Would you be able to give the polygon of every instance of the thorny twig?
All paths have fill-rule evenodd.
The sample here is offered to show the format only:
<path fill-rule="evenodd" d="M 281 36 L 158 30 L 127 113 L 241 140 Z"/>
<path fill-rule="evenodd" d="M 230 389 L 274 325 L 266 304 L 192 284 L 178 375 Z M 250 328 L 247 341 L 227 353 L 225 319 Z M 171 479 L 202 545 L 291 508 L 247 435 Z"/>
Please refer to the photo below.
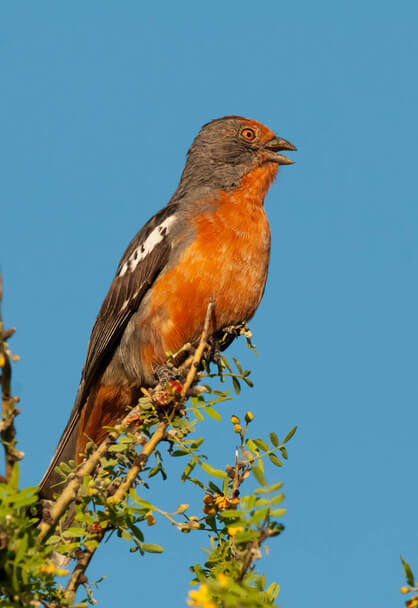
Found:
<path fill-rule="evenodd" d="M 135 481 L 138 475 L 145 467 L 146 463 L 158 444 L 165 438 L 169 421 L 165 419 L 160 422 L 151 437 L 144 445 L 127 474 L 125 479 L 110 498 L 112 504 L 120 503 Z M 199 344 L 193 356 L 187 376 L 181 392 L 181 398 L 183 402 L 187 399 L 188 392 L 194 382 L 198 368 L 205 350 L 208 346 L 208 338 L 211 320 L 214 325 L 213 315 L 216 304 L 211 301 L 208 306 L 202 333 Z M 58 518 L 57 514 L 59 509 L 61 515 L 67 505 L 75 498 L 83 476 L 87 474 L 86 470 L 80 470 L 100 451 L 100 456 L 95 458 L 95 464 L 89 464 L 89 472 L 92 472 L 96 465 L 107 450 L 109 443 L 117 438 L 113 438 L 103 442 L 90 458 L 86 461 L 77 474 L 77 480 L 70 482 L 59 499 L 53 507 L 50 514 L 56 523 Z M 79 553 L 76 564 L 66 588 L 67 597 L 71 598 L 81 584 L 86 582 L 85 572 L 98 546 L 108 530 L 104 528 L 96 535 L 97 547 L 87 548 Z M 43 523 L 44 535 L 51 529 L 51 524 Z M 72 482 L 74 487 L 68 492 L 68 488 Z M 100 450 L 105 442 L 106 444 L 104 451 Z M 69 496 L 65 497 L 65 507 L 63 498 L 65 493 Z M 56 507 L 61 500 L 60 509 Z M 132 415 L 132 411 L 127 417 L 129 419 Z"/>
<path fill-rule="evenodd" d="M 125 480 L 111 498 L 111 503 L 119 503 L 122 499 L 133 483 L 138 473 L 143 469 L 158 443 L 163 439 L 167 423 L 164 421 L 159 423 L 157 428 L 138 456 L 140 462 L 138 471 L 134 464 L 127 475 Z M 75 593 L 80 584 L 84 583 L 84 573 L 88 566 L 95 552 L 97 547 L 92 547 L 80 552 L 77 556 L 77 562 L 66 588 L 66 593 L 69 595 Z M 104 527 L 97 535 L 95 539 L 99 544 L 107 531 Z"/>
<path fill-rule="evenodd" d="M 248 544 L 247 550 L 244 557 L 242 569 L 238 578 L 236 582 L 241 582 L 243 579 L 246 573 L 251 567 L 254 561 L 260 557 L 260 552 L 259 547 L 267 538 L 271 536 L 271 531 L 269 527 L 265 528 L 262 528 L 258 537 Z"/>
<path fill-rule="evenodd" d="M 208 305 L 203 329 L 199 344 L 194 354 L 185 383 L 183 386 L 181 393 L 182 399 L 186 396 L 188 391 L 193 383 L 197 372 L 197 369 L 200 363 L 205 350 L 208 346 L 208 337 L 211 320 L 214 326 L 214 311 L 217 303 L 211 301 Z"/>
<path fill-rule="evenodd" d="M 1 381 L 2 403 L 2 418 L 0 422 L 0 429 L 1 443 L 3 444 L 5 452 L 6 474 L 7 481 L 11 478 L 14 464 L 23 458 L 23 453 L 16 449 L 16 432 L 14 424 L 14 419 L 21 412 L 16 406 L 19 400 L 17 397 L 12 397 L 11 392 L 11 365 L 10 361 L 11 355 L 6 341 L 14 334 L 16 328 L 4 329 L 1 313 L 2 291 L 2 277 L 0 273 L 0 359 Z"/>
<path fill-rule="evenodd" d="M 260 547 L 263 542 L 272 535 L 272 529 L 267 525 L 270 517 L 266 516 L 263 526 L 259 528 L 259 535 L 249 543 L 242 557 L 242 568 L 236 582 L 241 583 L 248 570 L 252 567 L 253 562 L 260 558 Z M 227 472 L 233 481 L 232 494 L 233 498 L 239 494 L 239 489 L 245 479 L 249 474 L 249 467 L 248 462 L 245 457 L 245 453 L 243 440 L 248 424 L 245 427 L 244 432 L 241 436 L 241 444 L 240 446 L 241 458 L 239 462 L 239 452 L 236 448 L 235 455 L 235 463 L 234 467 L 227 467 Z"/>
<path fill-rule="evenodd" d="M 99 463 L 101 458 L 105 455 L 111 444 L 126 430 L 129 419 L 132 415 L 132 410 L 123 420 L 121 424 L 116 427 L 114 431 L 110 432 L 96 450 L 82 463 L 64 489 L 57 500 L 53 503 L 48 515 L 47 520 L 42 520 L 39 525 L 40 531 L 38 538 L 40 543 L 53 529 L 61 516 L 67 507 L 76 497 L 84 476 L 91 474 Z"/>

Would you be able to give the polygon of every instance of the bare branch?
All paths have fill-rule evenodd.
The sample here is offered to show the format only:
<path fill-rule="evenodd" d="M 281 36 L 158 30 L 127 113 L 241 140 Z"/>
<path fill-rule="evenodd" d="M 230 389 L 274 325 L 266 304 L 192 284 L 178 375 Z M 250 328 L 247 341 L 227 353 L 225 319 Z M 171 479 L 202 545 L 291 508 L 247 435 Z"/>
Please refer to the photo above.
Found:
<path fill-rule="evenodd" d="M 19 399 L 11 396 L 11 355 L 6 340 L 15 332 L 14 327 L 8 330 L 4 330 L 1 313 L 2 291 L 2 277 L 0 273 L 0 358 L 2 405 L 2 419 L 0 422 L 0 432 L 1 442 L 4 446 L 6 467 L 6 477 L 8 481 L 12 474 L 14 463 L 22 459 L 24 454 L 16 449 L 16 432 L 14 424 L 14 419 L 20 412 L 16 406 Z"/>
<path fill-rule="evenodd" d="M 113 503 L 120 503 L 124 496 L 129 490 L 136 478 L 139 472 L 143 470 L 149 458 L 158 444 L 164 437 L 168 422 L 162 421 L 144 446 L 135 463 L 128 472 L 124 481 L 113 495 L 107 499 Z M 77 562 L 66 588 L 66 594 L 74 594 L 79 585 L 82 584 L 84 573 L 90 562 L 97 548 L 95 547 L 90 549 L 86 549 L 77 556 Z M 100 543 L 107 531 L 104 527 L 97 535 L 95 540 Z"/>
<path fill-rule="evenodd" d="M 40 543 L 53 529 L 61 516 L 69 505 L 76 497 L 84 476 L 92 473 L 98 464 L 100 460 L 106 453 L 111 444 L 126 430 L 129 420 L 132 416 L 132 410 L 124 419 L 121 424 L 116 427 L 115 430 L 109 433 L 97 449 L 82 463 L 64 489 L 59 497 L 53 504 L 48 514 L 48 521 L 43 520 L 39 525 L 40 532 L 38 538 Z"/>
<path fill-rule="evenodd" d="M 213 317 L 216 304 L 215 302 L 209 302 L 207 310 L 204 325 L 199 345 L 194 354 L 185 383 L 182 390 L 181 395 L 184 398 L 194 381 L 197 371 L 199 365 L 205 350 L 208 346 L 208 337 L 210 324 L 211 320 L 214 321 Z"/>
<path fill-rule="evenodd" d="M 3 333 L 3 341 L 7 341 L 10 337 L 12 337 L 16 331 L 16 329 L 17 328 L 13 327 L 6 330 L 4 330 Z"/>

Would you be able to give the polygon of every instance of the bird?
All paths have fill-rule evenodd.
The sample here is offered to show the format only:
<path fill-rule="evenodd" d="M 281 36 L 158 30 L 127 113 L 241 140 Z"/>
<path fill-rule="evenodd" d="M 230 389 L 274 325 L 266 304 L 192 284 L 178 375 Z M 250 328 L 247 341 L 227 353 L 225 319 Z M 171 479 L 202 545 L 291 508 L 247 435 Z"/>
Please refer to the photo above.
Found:
<path fill-rule="evenodd" d="M 295 151 L 296 147 L 259 122 L 238 116 L 226 116 L 211 121 L 204 125 L 192 142 L 178 186 L 168 203 L 147 222 L 128 245 L 92 329 L 80 383 L 72 411 L 47 470 L 40 484 L 40 497 L 50 500 L 63 480 L 55 470 L 59 463 L 74 460 L 79 463 L 89 440 L 99 445 L 108 432 L 103 427 L 114 426 L 126 413 L 127 408 L 137 401 L 141 388 L 155 385 L 158 379 L 156 370 L 166 362 L 168 352 L 177 352 L 187 343 L 197 345 L 201 334 L 209 301 L 216 302 L 216 327 L 212 327 L 213 334 L 227 327 L 251 320 L 264 294 L 269 264 L 271 239 L 269 224 L 264 207 L 264 199 L 280 167 L 294 162 L 280 153 L 285 150 Z"/>

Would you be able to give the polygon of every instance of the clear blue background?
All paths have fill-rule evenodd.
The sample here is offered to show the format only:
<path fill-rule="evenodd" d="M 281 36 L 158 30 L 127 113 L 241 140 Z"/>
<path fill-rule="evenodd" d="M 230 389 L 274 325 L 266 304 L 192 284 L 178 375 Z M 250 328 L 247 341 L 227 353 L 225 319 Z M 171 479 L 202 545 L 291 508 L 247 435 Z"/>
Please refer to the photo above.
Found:
<path fill-rule="evenodd" d="M 301 605 L 347 608 L 356 605 L 387 608 L 402 604 L 399 588 L 403 581 L 398 553 L 403 552 L 418 569 L 416 468 L 418 307 L 417 191 L 417 2 L 373 1 L 153 2 L 16 2 L 5 0 L 0 5 L 1 141 L 1 263 L 5 286 L 5 323 L 19 327 L 11 346 L 23 359 L 15 366 L 14 389 L 21 396 L 22 414 L 18 422 L 20 444 L 26 452 L 22 475 L 25 485 L 37 482 L 46 466 L 72 405 L 91 327 L 125 245 L 146 220 L 169 200 L 183 167 L 186 150 L 203 122 L 233 113 L 257 119 L 297 145 L 296 166 L 284 167 L 266 202 L 273 238 L 271 266 L 266 295 L 252 325 L 260 355 L 257 359 L 241 345 L 232 348 L 253 371 L 256 384 L 225 409 L 224 421 L 202 423 L 212 464 L 222 467 L 233 459 L 230 413 L 255 412 L 254 433 L 258 437 L 273 429 L 281 436 L 297 423 L 300 429 L 289 447 L 290 460 L 284 469 L 268 470 L 269 481 L 284 479 L 286 492 L 286 534 L 270 543 L 270 556 L 259 566 L 282 585 L 279 598 L 282 608 Z M 90 573 L 92 579 L 108 573 L 97 594 L 100 606 L 184 606 L 189 576 L 187 566 L 201 559 L 200 547 L 207 542 L 200 533 L 183 536 L 161 521 L 146 531 L 148 541 L 164 544 L 165 554 L 142 559 L 129 554 L 125 542 L 110 542 L 95 558 Z M 169 462 L 170 481 L 153 483 L 147 497 L 169 511 L 188 501 L 199 515 L 202 496 L 178 482 L 178 462 Z"/>

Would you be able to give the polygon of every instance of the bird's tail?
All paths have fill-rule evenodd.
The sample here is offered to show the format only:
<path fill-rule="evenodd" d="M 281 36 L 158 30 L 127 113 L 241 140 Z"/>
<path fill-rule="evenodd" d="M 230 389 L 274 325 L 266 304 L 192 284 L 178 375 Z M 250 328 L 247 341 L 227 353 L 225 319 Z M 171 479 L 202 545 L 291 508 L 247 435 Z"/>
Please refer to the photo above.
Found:
<path fill-rule="evenodd" d="M 76 460 L 76 447 L 80 421 L 80 417 L 81 409 L 80 405 L 85 398 L 85 393 L 81 384 L 80 385 L 71 415 L 59 441 L 57 447 L 49 465 L 39 485 L 40 490 L 39 495 L 41 499 L 46 499 L 51 500 L 54 494 L 59 493 L 64 486 L 65 482 L 63 479 L 55 470 L 58 465 L 63 462 L 68 462 L 71 460 Z"/>

